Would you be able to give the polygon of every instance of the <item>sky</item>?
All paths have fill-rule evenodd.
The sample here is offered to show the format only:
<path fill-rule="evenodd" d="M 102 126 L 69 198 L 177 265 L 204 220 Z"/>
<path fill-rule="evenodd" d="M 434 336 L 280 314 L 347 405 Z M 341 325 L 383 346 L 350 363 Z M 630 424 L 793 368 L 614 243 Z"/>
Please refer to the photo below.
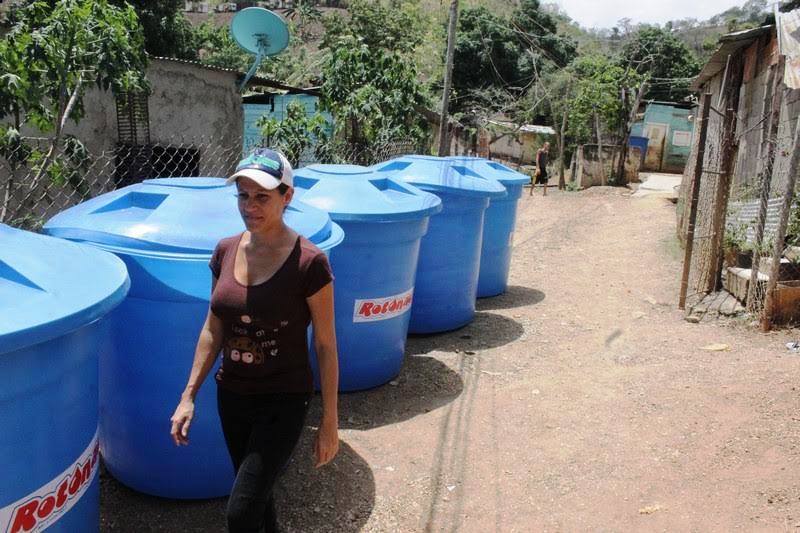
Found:
<path fill-rule="evenodd" d="M 632 19 L 633 23 L 645 22 L 662 24 L 670 20 L 686 18 L 706 19 L 731 7 L 743 5 L 744 0 L 623 0 L 553 0 L 565 10 L 567 15 L 584 27 L 610 28 L 616 25 L 618 20 L 626 17 Z"/>

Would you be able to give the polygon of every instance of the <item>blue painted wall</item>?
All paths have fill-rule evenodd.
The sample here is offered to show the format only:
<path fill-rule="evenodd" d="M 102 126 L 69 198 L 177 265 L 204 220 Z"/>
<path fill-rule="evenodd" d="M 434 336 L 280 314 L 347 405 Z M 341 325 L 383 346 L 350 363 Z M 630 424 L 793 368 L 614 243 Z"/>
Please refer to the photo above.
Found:
<path fill-rule="evenodd" d="M 244 129 L 243 150 L 245 154 L 254 146 L 258 145 L 261 141 L 261 134 L 255 123 L 264 115 L 268 115 L 282 121 L 285 116 L 287 107 L 290 102 L 296 101 L 303 104 L 308 115 L 312 115 L 318 111 L 319 103 L 318 97 L 304 94 L 292 94 L 290 95 L 274 95 L 272 104 L 243 104 L 244 116 Z M 333 118 L 329 112 L 321 112 L 327 123 L 326 133 L 330 136 L 333 128 Z"/>
<path fill-rule="evenodd" d="M 646 125 L 652 123 L 667 125 L 664 147 L 664 151 L 661 155 L 661 168 L 655 170 L 681 172 L 687 162 L 691 145 L 691 137 L 693 130 L 693 123 L 688 120 L 693 110 L 674 107 L 669 105 L 654 103 L 649 103 L 646 109 L 644 120 L 634 124 L 630 135 L 647 137 L 645 130 Z M 674 144 L 675 140 L 688 140 L 684 146 Z"/>

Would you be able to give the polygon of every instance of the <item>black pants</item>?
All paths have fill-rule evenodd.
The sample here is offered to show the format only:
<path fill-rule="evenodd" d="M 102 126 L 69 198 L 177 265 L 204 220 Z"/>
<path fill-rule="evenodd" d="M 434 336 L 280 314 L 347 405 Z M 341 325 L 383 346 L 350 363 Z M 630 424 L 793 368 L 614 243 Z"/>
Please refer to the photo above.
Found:
<path fill-rule="evenodd" d="M 301 434 L 309 404 L 310 396 L 299 394 L 244 395 L 231 392 L 218 387 L 217 397 L 219 414 L 226 443 L 236 474 L 226 512 L 229 533 L 264 533 L 278 531 L 272 491 L 276 481 L 288 462 Z"/>

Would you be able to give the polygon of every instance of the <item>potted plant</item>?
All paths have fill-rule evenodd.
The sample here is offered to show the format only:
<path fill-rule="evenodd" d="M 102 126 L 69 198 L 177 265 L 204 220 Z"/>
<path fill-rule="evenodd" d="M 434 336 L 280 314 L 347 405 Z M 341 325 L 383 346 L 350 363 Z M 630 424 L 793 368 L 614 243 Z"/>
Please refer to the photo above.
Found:
<path fill-rule="evenodd" d="M 752 244 L 747 239 L 747 224 L 740 224 L 736 226 L 731 226 L 726 229 L 723 241 L 723 260 L 726 267 L 750 268 L 752 266 L 753 248 Z"/>

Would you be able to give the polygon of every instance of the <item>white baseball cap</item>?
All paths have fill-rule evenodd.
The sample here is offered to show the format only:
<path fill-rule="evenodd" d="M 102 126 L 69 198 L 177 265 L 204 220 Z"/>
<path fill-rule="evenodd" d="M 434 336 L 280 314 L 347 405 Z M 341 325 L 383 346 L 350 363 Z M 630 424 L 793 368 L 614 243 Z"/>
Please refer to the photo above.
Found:
<path fill-rule="evenodd" d="M 277 188 L 282 183 L 290 187 L 293 187 L 293 168 L 284 155 L 277 151 L 266 148 L 258 148 L 245 158 L 239 162 L 234 173 L 227 179 L 226 184 L 230 185 L 240 177 L 249 178 L 265 189 L 270 190 Z"/>

